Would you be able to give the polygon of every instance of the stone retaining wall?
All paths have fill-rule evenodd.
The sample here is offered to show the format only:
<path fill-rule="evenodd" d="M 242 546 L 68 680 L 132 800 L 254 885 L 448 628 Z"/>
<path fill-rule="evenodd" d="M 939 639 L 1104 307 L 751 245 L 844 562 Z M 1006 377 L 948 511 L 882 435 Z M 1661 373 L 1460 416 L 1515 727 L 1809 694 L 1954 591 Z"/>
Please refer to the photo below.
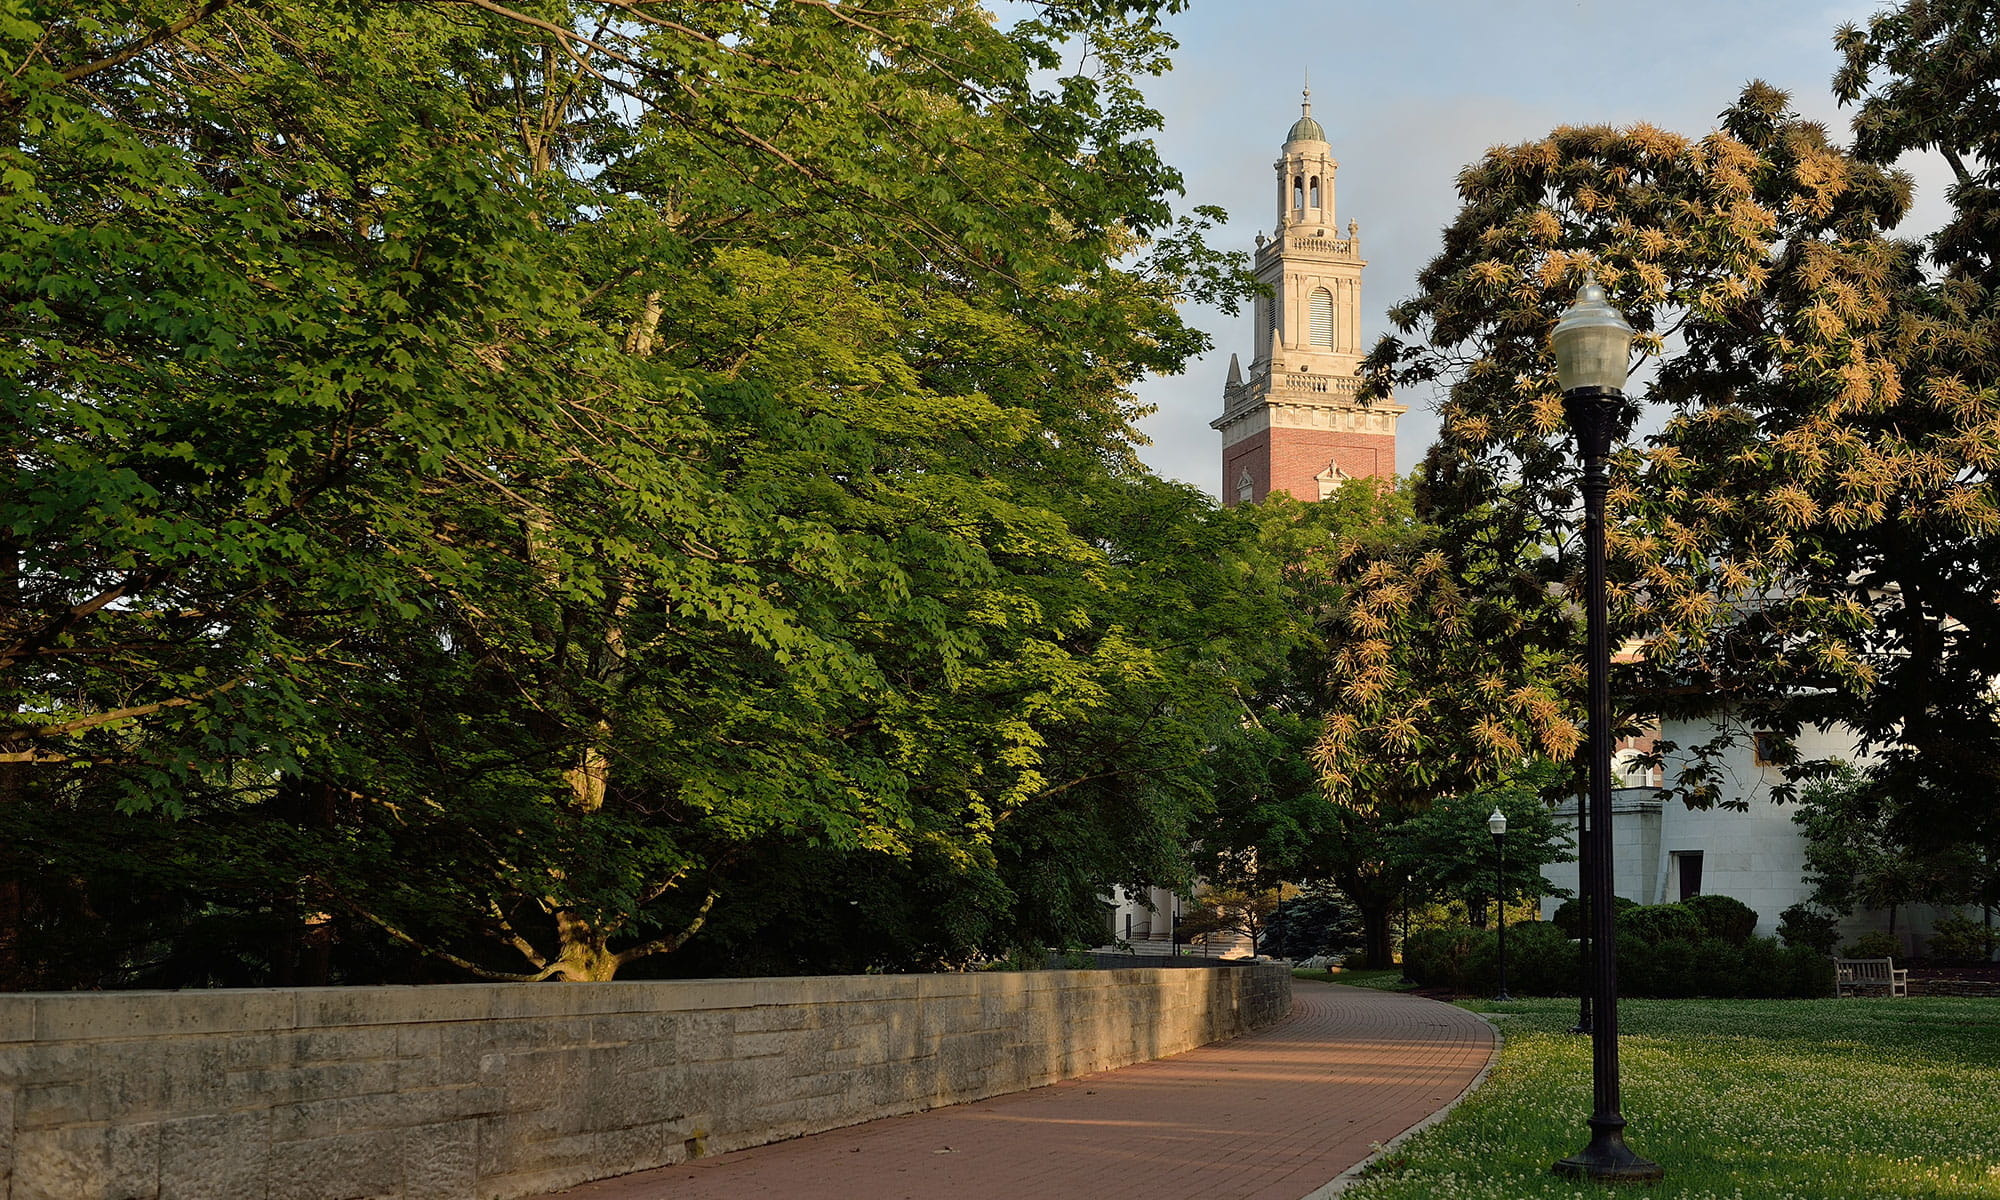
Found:
<path fill-rule="evenodd" d="M 342 1200 L 359 1197 L 464 1198 L 518 1197 L 889 1115 L 990 1096 L 1177 1052 L 1272 1024 L 1290 1010 L 1291 976 L 1283 963 L 1198 971 L 1165 969 L 663 982 L 0 995 L 0 1196 L 10 1200 Z"/>
<path fill-rule="evenodd" d="M 1919 978 L 1913 976 L 1908 982 L 1908 991 L 1910 996 L 2000 998 L 2000 981 L 1946 977 Z"/>

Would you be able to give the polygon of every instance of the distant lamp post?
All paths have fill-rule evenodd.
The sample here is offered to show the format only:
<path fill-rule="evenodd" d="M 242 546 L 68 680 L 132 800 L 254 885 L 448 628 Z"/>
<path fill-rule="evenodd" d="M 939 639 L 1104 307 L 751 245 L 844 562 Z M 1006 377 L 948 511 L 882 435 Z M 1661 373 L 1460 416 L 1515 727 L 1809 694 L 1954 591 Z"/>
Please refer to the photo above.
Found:
<path fill-rule="evenodd" d="M 1496 853 L 1496 908 L 1498 916 L 1498 990 L 1494 1000 L 1511 1001 L 1507 986 L 1504 840 L 1507 827 L 1507 817 L 1496 807 L 1486 822 L 1492 835 Z"/>
<path fill-rule="evenodd" d="M 1553 1165 L 1558 1175 L 1608 1182 L 1659 1180 L 1664 1172 L 1659 1165 L 1637 1155 L 1623 1140 L 1626 1122 L 1621 1113 L 1618 1053 L 1618 1020 L 1612 868 L 1608 602 L 1606 576 L 1605 512 L 1610 444 L 1629 421 L 1629 404 L 1623 390 L 1634 329 L 1612 305 L 1592 274 L 1587 276 L 1574 304 L 1562 315 L 1552 334 L 1566 417 L 1576 437 L 1584 469 L 1582 483 L 1585 512 L 1589 777 L 1588 853 L 1585 857 L 1592 957 L 1593 1025 L 1593 1111 L 1587 1122 L 1592 1137 L 1585 1148 Z"/>
<path fill-rule="evenodd" d="M 1402 966 L 1402 974 L 1399 981 L 1404 984 L 1410 984 L 1415 982 L 1409 973 L 1408 952 L 1413 885 L 1414 878 L 1413 873 L 1406 873 L 1406 886 L 1404 894 L 1403 931 L 1401 960 Z"/>

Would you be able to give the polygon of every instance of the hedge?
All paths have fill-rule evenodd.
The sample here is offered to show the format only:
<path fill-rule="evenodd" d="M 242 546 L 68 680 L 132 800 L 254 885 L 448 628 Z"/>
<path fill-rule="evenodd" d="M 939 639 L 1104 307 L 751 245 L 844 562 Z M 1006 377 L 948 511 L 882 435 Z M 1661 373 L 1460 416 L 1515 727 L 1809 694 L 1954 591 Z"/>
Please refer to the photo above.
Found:
<path fill-rule="evenodd" d="M 1662 998 L 1696 997 L 1739 998 L 1831 996 L 1833 989 L 1831 961 L 1808 948 L 1781 946 L 1776 939 L 1745 935 L 1740 942 L 1707 934 L 1693 912 L 1680 905 L 1662 905 L 1678 912 L 1642 918 L 1643 908 L 1633 909 L 1634 923 L 1621 922 L 1618 944 L 1619 991 L 1622 996 Z M 1498 986 L 1498 940 L 1495 931 L 1454 927 L 1413 932 L 1405 946 L 1407 973 L 1422 986 L 1446 988 L 1466 995 L 1492 994 Z M 1580 946 L 1552 923 L 1534 922 L 1508 928 L 1508 984 L 1511 995 L 1577 995 L 1587 979 Z M 1684 931 L 1691 927 L 1694 936 L 1645 937 L 1638 930 Z M 1732 934 L 1740 920 L 1723 926 Z"/>

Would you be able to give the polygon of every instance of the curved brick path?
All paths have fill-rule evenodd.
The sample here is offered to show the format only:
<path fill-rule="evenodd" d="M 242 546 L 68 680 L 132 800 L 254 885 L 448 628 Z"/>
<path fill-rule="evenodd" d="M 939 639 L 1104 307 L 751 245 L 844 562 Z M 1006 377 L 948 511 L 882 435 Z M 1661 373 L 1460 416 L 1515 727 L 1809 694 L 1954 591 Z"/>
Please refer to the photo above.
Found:
<path fill-rule="evenodd" d="M 1490 1025 L 1464 1010 L 1407 995 L 1299 982 L 1292 1016 L 1269 1030 L 1181 1054 L 1007 1096 L 892 1118 L 573 1188 L 565 1200 L 1017 1200 L 1022 1196 L 1083 1197 L 1094 1200 L 1299 1200 L 1460 1095 L 1487 1065 L 1495 1044 Z"/>

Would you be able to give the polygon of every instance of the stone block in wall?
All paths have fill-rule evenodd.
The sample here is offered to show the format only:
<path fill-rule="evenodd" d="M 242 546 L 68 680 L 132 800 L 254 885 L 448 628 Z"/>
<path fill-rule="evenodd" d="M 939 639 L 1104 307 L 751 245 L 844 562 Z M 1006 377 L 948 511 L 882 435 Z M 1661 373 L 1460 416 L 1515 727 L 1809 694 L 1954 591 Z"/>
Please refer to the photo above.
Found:
<path fill-rule="evenodd" d="M 395 1061 L 373 1060 L 350 1063 L 322 1062 L 292 1066 L 283 1065 L 232 1073 L 228 1084 L 241 1096 L 255 1099 L 267 1108 L 350 1095 L 389 1092 L 395 1089 L 401 1071 Z"/>
<path fill-rule="evenodd" d="M 478 1194 L 478 1126 L 475 1120 L 413 1126 L 402 1131 L 399 1159 L 402 1167 L 402 1195 L 440 1200 L 473 1200 Z"/>
<path fill-rule="evenodd" d="M 159 1200 L 207 1200 L 264 1195 L 270 1147 L 270 1126 L 273 1114 L 264 1110 L 188 1117 L 161 1122 L 159 1136 Z"/>
<path fill-rule="evenodd" d="M 271 1200 L 353 1200 L 402 1194 L 402 1130 L 371 1130 L 271 1146 L 266 1167 L 264 1196 Z"/>
<path fill-rule="evenodd" d="M 36 1036 L 36 1003 L 39 997 L 25 994 L 0 995 L 0 1047 L 8 1043 L 34 1041 Z"/>
<path fill-rule="evenodd" d="M 17 1043 L 0 1047 L 0 1084 L 23 1088 L 42 1085 L 86 1082 L 91 1078 L 93 1051 L 89 1043 L 56 1042 L 52 1043 Z"/>
<path fill-rule="evenodd" d="M 114 1126 L 89 1124 L 16 1131 L 10 1200 L 126 1200 L 157 1195 L 158 1185 L 160 1129 L 154 1122 Z"/>
<path fill-rule="evenodd" d="M 218 989 L 205 991 L 130 993 L 71 993 L 34 997 L 35 1039 L 43 1043 L 70 1040 L 176 1036 L 286 1029 L 295 1023 L 294 995 L 290 990 Z"/>

